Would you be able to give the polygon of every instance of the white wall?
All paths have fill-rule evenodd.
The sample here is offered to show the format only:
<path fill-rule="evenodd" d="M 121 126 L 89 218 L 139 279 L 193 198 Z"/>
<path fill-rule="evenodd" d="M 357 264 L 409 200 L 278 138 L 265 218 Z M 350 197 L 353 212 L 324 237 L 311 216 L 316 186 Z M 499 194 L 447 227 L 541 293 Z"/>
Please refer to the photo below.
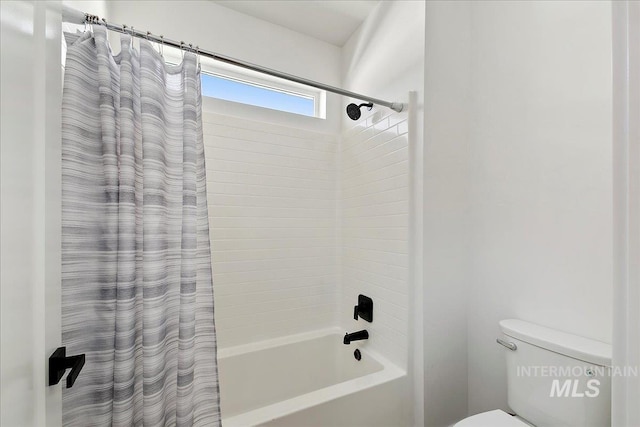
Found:
<path fill-rule="evenodd" d="M 470 147 L 472 258 L 468 308 L 469 412 L 473 413 L 499 407 L 506 408 L 506 380 L 500 348 L 495 343 L 499 319 L 514 317 L 610 343 L 612 330 L 612 274 L 611 13 L 611 2 L 490 2 L 472 3 L 471 65 L 472 79 Z"/>
<path fill-rule="evenodd" d="M 611 237 L 611 39 L 610 2 L 427 2 L 425 185 L 425 309 L 426 323 L 425 346 L 427 425 L 445 425 L 462 417 L 466 400 L 469 414 L 497 408 L 507 409 L 504 359 L 495 341 L 499 319 L 515 317 L 607 342 L 611 341 Z M 466 368 L 460 358 L 461 353 L 469 357 Z M 459 324 L 466 306 L 466 325 Z M 464 388 L 468 375 L 468 392 Z"/>
<path fill-rule="evenodd" d="M 342 51 L 342 85 L 345 89 L 392 101 L 408 102 L 408 92 L 423 88 L 422 76 L 424 64 L 424 2 L 406 0 L 397 1 L 381 1 L 359 28 L 344 45 Z"/>
<path fill-rule="evenodd" d="M 48 387 L 48 357 L 60 344 L 60 268 L 60 115 L 61 93 L 60 56 L 60 2 L 14 1 L 0 3 L 1 47 L 1 79 L 0 212 L 0 337 L 0 424 L 4 426 L 55 426 L 61 424 L 61 386 Z"/>
<path fill-rule="evenodd" d="M 338 145 L 336 135 L 314 132 L 211 113 L 203 113 L 210 227 L 212 243 L 216 321 L 219 347 L 223 348 L 306 331 L 335 326 L 337 312 L 336 203 L 336 162 Z"/>
<path fill-rule="evenodd" d="M 426 5 L 425 42 L 425 124 L 424 169 L 424 347 L 425 426 L 448 426 L 467 415 L 467 290 L 470 278 L 470 232 L 468 218 L 470 201 L 468 169 L 470 137 L 470 52 L 471 22 L 469 1 L 428 1 Z"/>
<path fill-rule="evenodd" d="M 421 219 L 415 213 L 421 209 L 421 191 L 424 43 L 424 2 L 408 1 L 382 1 L 344 46 L 342 56 L 342 86 L 346 89 L 391 101 L 409 103 L 409 91 L 416 91 L 413 110 L 395 114 L 383 107 L 375 107 L 371 114 L 363 108 L 363 117 L 355 124 L 342 111 L 351 100 L 344 100 L 341 110 L 343 123 L 343 142 L 340 172 L 342 213 L 341 254 L 342 263 L 341 326 L 350 331 L 366 328 L 372 333 L 369 342 L 363 345 L 370 346 L 408 369 L 410 382 L 407 396 L 412 396 L 414 425 L 422 425 L 422 288 L 420 264 L 415 259 L 421 252 Z M 355 322 L 352 317 L 358 293 L 371 293 L 374 301 L 374 322 L 370 324 L 362 320 Z"/>
<path fill-rule="evenodd" d="M 62 2 L 63 6 L 69 7 L 85 13 L 89 13 L 101 17 L 107 17 L 108 14 L 107 9 L 107 0 L 63 0 Z"/>
<path fill-rule="evenodd" d="M 240 13 L 207 0 L 189 1 L 111 1 L 107 3 L 107 21 L 127 25 L 175 40 L 181 40 L 220 54 L 309 79 L 336 86 L 340 86 L 340 48 L 314 38 L 262 20 Z M 316 119 L 323 124 L 324 132 L 338 131 L 340 116 L 340 97 L 333 94 L 327 94 L 327 120 Z M 237 111 L 233 108 L 228 109 L 224 108 L 216 111 L 231 116 Z M 119 44 L 111 42 L 114 48 L 119 51 Z M 114 41 L 117 36 L 111 33 L 110 38 Z"/>

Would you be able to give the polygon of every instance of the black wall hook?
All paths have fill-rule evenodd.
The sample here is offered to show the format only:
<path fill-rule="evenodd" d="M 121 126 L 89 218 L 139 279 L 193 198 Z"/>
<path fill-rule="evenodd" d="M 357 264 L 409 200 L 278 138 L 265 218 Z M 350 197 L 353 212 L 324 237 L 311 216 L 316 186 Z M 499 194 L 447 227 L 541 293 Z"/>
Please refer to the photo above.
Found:
<path fill-rule="evenodd" d="M 66 347 L 58 347 L 49 358 L 49 386 L 58 384 L 65 373 L 66 369 L 71 368 L 71 370 L 67 377 L 67 381 L 66 387 L 71 388 L 77 378 L 85 363 L 85 354 L 66 357 Z"/>

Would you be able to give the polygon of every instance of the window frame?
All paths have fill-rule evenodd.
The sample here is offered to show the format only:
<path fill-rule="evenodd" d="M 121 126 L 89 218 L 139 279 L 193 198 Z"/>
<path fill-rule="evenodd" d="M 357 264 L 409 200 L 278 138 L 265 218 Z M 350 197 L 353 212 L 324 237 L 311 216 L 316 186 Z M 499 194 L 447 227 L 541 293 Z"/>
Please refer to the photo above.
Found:
<path fill-rule="evenodd" d="M 314 116 L 267 107 L 213 97 L 203 95 L 203 98 L 215 99 L 221 102 L 233 102 L 240 105 L 247 105 L 258 108 L 264 108 L 286 114 L 294 114 L 301 116 L 319 119 L 326 119 L 326 114 L 327 92 L 324 90 L 305 85 L 244 68 L 238 66 L 218 61 L 211 58 L 200 56 L 201 73 L 214 76 L 265 89 L 301 97 L 313 99 L 314 103 Z M 165 49 L 164 56 L 167 61 L 174 64 L 178 64 L 182 62 L 182 53 L 177 49 Z"/>
<path fill-rule="evenodd" d="M 313 104 L 313 110 L 312 114 L 307 114 L 270 107 L 246 103 L 245 102 L 229 100 L 213 96 L 203 95 L 205 97 L 218 99 L 222 101 L 233 102 L 250 105 L 261 108 L 266 108 L 293 114 L 297 114 L 309 117 L 321 118 L 321 103 L 322 91 L 318 89 L 303 87 L 299 87 L 279 81 L 284 79 L 273 80 L 252 76 L 248 76 L 248 73 L 243 73 L 244 69 L 242 71 L 230 70 L 212 70 L 213 67 L 203 67 L 201 69 L 202 74 L 248 86 L 279 93 L 294 97 L 311 100 Z"/>

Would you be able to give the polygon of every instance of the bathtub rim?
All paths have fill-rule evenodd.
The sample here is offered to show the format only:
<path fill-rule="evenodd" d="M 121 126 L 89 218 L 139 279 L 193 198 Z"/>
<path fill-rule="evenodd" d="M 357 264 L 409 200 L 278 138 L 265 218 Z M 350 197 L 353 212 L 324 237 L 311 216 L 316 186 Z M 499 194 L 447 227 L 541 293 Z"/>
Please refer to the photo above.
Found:
<path fill-rule="evenodd" d="M 278 337 L 268 339 L 245 344 L 221 348 L 217 348 L 217 355 L 218 359 L 222 359 L 257 351 L 269 349 L 291 344 L 307 341 L 324 337 L 330 335 L 341 334 L 341 329 L 337 327 L 330 327 L 307 332 Z"/>
<path fill-rule="evenodd" d="M 321 404 L 401 378 L 408 373 L 378 353 L 369 349 L 360 349 L 364 353 L 383 366 L 381 370 L 352 379 L 335 384 L 240 414 L 226 418 L 222 418 L 223 426 L 228 427 L 246 427 L 259 425 Z M 337 327 L 332 327 L 313 331 L 265 340 L 257 342 L 230 347 L 218 350 L 218 358 L 222 359 L 248 353 L 316 339 L 331 335 L 341 336 L 342 330 Z"/>

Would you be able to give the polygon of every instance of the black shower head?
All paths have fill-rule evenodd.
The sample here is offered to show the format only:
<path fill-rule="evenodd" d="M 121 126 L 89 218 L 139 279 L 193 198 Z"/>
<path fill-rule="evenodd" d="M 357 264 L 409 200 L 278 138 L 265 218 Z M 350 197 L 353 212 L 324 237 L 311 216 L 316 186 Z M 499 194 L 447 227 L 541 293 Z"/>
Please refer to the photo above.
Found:
<path fill-rule="evenodd" d="M 351 103 L 346 108 L 347 115 L 353 120 L 357 120 L 361 117 L 361 113 L 360 109 L 364 106 L 368 107 L 369 110 L 371 110 L 373 106 L 373 103 L 365 103 L 358 105 Z"/>

